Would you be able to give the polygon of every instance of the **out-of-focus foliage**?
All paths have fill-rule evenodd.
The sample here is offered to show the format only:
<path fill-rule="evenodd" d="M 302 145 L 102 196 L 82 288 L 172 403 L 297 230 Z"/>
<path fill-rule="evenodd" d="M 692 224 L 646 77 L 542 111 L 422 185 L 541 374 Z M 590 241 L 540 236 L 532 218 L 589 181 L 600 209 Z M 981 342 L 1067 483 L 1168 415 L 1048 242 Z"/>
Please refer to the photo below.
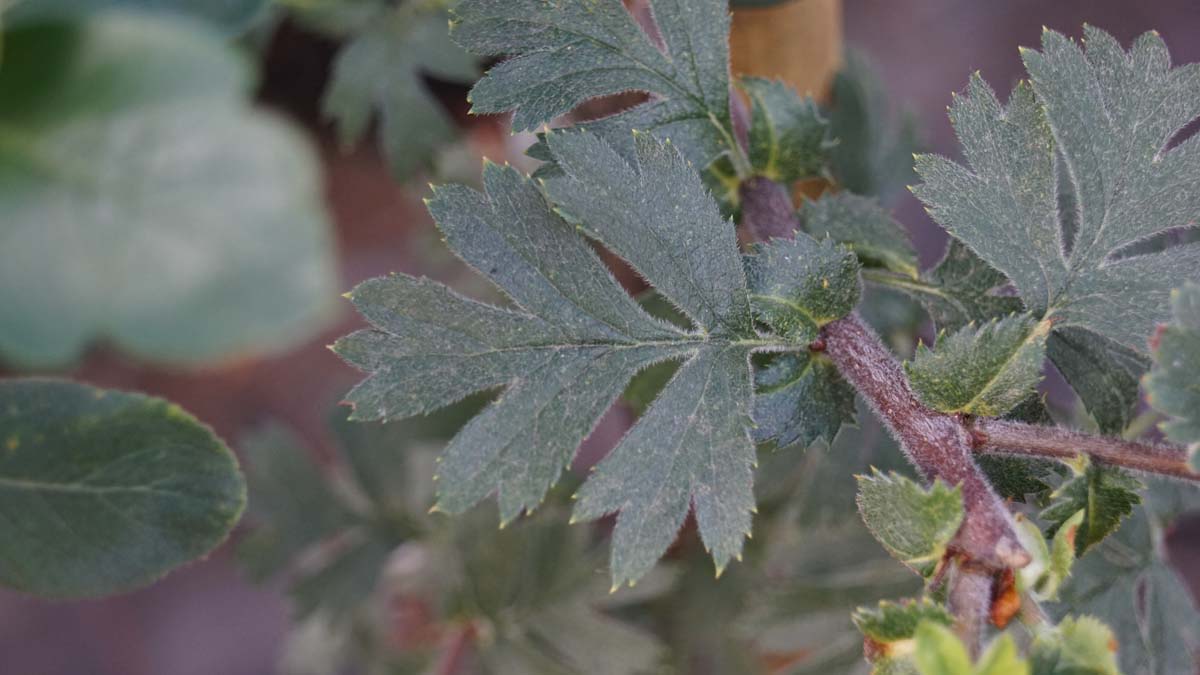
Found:
<path fill-rule="evenodd" d="M 94 15 L 115 10 L 144 12 L 165 15 L 169 17 L 185 17 L 203 21 L 215 26 L 230 34 L 235 34 L 245 29 L 264 12 L 270 0 L 6 0 L 0 3 L 0 12 L 5 12 L 5 22 L 10 29 L 42 23 L 73 22 L 90 19 Z"/>
<path fill-rule="evenodd" d="M 0 583 L 25 592 L 58 599 L 106 595 L 147 585 L 177 566 L 206 554 L 225 538 L 240 515 L 245 502 L 245 486 L 232 452 L 206 427 L 172 403 L 142 395 L 103 390 L 63 380 L 15 379 L 0 381 L 0 543 Z"/>
<path fill-rule="evenodd" d="M 374 124 L 379 147 L 395 177 L 400 181 L 433 164 L 439 151 L 457 139 L 459 126 L 429 88 L 426 78 L 464 85 L 478 79 L 479 69 L 475 58 L 447 38 L 448 10 L 456 3 L 452 0 L 407 0 L 398 3 L 381 0 L 321 0 L 292 7 L 290 13 L 304 26 L 342 41 L 321 104 L 324 115 L 334 121 L 342 147 L 351 147 L 366 137 Z"/>
<path fill-rule="evenodd" d="M 80 24 L 38 27 L 8 32 L 0 80 L 0 259 L 0 359 L 19 366 L 48 367 L 69 364 L 92 341 L 108 340 L 144 358 L 188 365 L 283 348 L 309 336 L 329 315 L 335 293 L 334 262 L 316 159 L 304 139 L 280 119 L 252 109 L 248 100 L 253 78 L 249 65 L 219 37 L 195 25 L 141 15 L 101 13 Z"/>
<path fill-rule="evenodd" d="M 602 551 L 583 528 L 570 528 L 562 514 L 561 495 L 554 495 L 542 514 L 497 530 L 494 509 L 481 509 L 455 519 L 429 511 L 433 498 L 429 479 L 437 441 L 480 405 L 478 399 L 423 419 L 390 425 L 337 423 L 342 452 L 333 465 L 319 468 L 290 434 L 275 427 L 246 441 L 250 464 L 251 520 L 258 524 L 242 544 L 240 555 L 255 578 L 288 575 L 290 593 L 302 626 L 316 627 L 335 636 L 325 659 L 328 663 L 354 664 L 371 672 L 423 672 L 446 656 L 445 644 L 453 635 L 466 640 L 475 672 L 496 674 L 565 673 L 620 675 L 645 672 L 662 654 L 658 641 L 634 625 L 613 618 L 626 598 L 607 596 Z"/>

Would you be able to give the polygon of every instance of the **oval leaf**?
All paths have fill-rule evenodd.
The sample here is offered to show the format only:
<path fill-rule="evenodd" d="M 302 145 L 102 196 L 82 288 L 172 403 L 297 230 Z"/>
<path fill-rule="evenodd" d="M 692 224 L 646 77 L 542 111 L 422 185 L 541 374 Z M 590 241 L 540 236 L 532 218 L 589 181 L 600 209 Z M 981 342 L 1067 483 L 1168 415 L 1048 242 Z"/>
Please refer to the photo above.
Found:
<path fill-rule="evenodd" d="M 245 487 L 234 456 L 210 429 L 172 403 L 142 395 L 107 391 L 62 380 L 20 379 L 0 383 L 0 583 L 38 595 L 59 598 L 99 596 L 147 585 L 178 565 L 207 554 L 224 539 L 238 519 L 245 502 Z"/>

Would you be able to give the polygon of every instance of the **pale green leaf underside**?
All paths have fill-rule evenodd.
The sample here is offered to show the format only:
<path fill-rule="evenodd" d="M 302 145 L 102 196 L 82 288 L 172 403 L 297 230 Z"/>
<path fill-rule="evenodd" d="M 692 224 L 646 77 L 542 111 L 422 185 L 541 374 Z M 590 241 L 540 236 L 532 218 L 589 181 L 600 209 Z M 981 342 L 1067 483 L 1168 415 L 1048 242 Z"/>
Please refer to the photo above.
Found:
<path fill-rule="evenodd" d="M 1154 352 L 1154 366 L 1145 380 L 1148 400 L 1153 407 L 1172 417 L 1160 426 L 1169 439 L 1192 446 L 1192 464 L 1197 467 L 1198 459 L 1195 448 L 1200 446 L 1200 285 L 1189 284 L 1171 294 L 1173 321 L 1158 332 Z"/>
<path fill-rule="evenodd" d="M 20 379 L 0 382 L 0 582 L 19 590 L 53 598 L 94 597 L 145 586 L 177 566 L 207 554 L 226 537 L 238 519 L 245 502 L 245 487 L 232 452 L 206 427 L 171 403 L 141 395 L 106 391 L 62 380 Z"/>
<path fill-rule="evenodd" d="M 903 640 L 912 639 L 919 624 L 923 621 L 931 621 L 951 628 L 954 623 L 954 617 L 944 605 L 936 603 L 926 597 L 918 600 L 907 600 L 898 602 L 880 601 L 875 609 L 870 609 L 863 607 L 858 608 L 852 617 L 855 625 L 865 636 L 883 644 Z"/>
<path fill-rule="evenodd" d="M 1171 137 L 1200 113 L 1200 67 L 1193 64 L 1173 69 L 1161 39 L 1153 33 L 1140 36 L 1127 54 L 1108 33 L 1087 26 L 1086 50 L 1055 31 L 1043 34 L 1043 52 L 1022 52 L 1033 84 L 1019 83 L 1005 108 L 979 76 L 973 77 L 965 97 L 957 97 L 950 111 L 969 168 L 937 156 L 921 156 L 916 166 L 925 183 L 915 190 L 938 222 L 1012 280 L 1029 311 L 1054 314 L 1057 328 L 1077 326 L 1109 338 L 1126 348 L 1142 353 L 1155 324 L 1165 318 L 1167 294 L 1182 279 L 1196 278 L 1200 263 L 1200 246 L 1187 245 L 1122 257 L 1122 250 L 1158 233 L 1192 224 L 1200 213 L 1200 141 L 1194 136 L 1169 151 L 1164 149 Z"/>
<path fill-rule="evenodd" d="M 69 362 L 93 339 L 108 339 L 137 354 L 157 360 L 192 363 L 284 346 L 310 334 L 328 315 L 334 285 L 334 265 L 316 160 L 307 144 L 286 123 L 248 108 L 250 76 L 244 64 L 218 37 L 177 23 L 107 13 L 74 30 L 48 28 L 15 33 L 8 42 L 0 82 L 0 269 L 0 356 L 24 366 L 52 366 Z"/>
<path fill-rule="evenodd" d="M 938 480 L 927 490 L 910 479 L 895 473 L 884 474 L 875 470 L 872 475 L 859 477 L 858 507 L 864 521 L 874 535 L 895 558 L 912 565 L 938 561 L 962 522 L 964 511 L 960 487 L 951 488 Z"/>
<path fill-rule="evenodd" d="M 558 216 L 536 184 L 512 170 L 488 164 L 484 172 L 485 194 L 460 186 L 439 188 L 428 205 L 448 244 L 460 257 L 503 290 L 515 307 L 502 308 L 467 299 L 434 282 L 398 275 L 364 282 L 349 296 L 372 327 L 338 341 L 335 351 L 370 375 L 347 396 L 357 419 L 394 419 L 430 412 L 477 391 L 502 388 L 500 396 L 453 437 L 438 466 L 438 509 L 457 513 L 496 492 L 503 522 L 534 508 L 570 461 L 580 443 L 637 372 L 664 359 L 684 362 L 625 438 L 596 469 L 577 495 L 577 519 L 618 512 L 612 556 L 615 583 L 639 579 L 668 547 L 691 508 L 719 569 L 740 554 L 753 507 L 752 470 L 755 460 L 750 418 L 753 394 L 749 357 L 752 350 L 773 345 L 753 331 L 747 283 L 733 231 L 680 152 L 643 134 L 635 138 L 636 160 L 632 165 L 594 134 L 574 132 L 551 134 L 546 141 L 563 173 L 546 181 L 543 189 L 568 219 Z M 574 223 L 625 260 L 691 320 L 696 330 L 688 331 L 650 316 L 618 285 Z"/>
<path fill-rule="evenodd" d="M 373 118 L 378 117 L 379 141 L 394 176 L 404 178 L 430 161 L 436 151 L 455 137 L 454 123 L 422 81 L 423 73 L 454 82 L 470 82 L 478 76 L 475 59 L 447 39 L 446 15 L 440 11 L 422 15 L 419 10 L 402 7 L 373 18 L 337 55 L 331 74 L 331 81 L 322 101 L 322 111 L 337 123 L 340 140 L 344 146 L 352 146 L 365 135 Z"/>
<path fill-rule="evenodd" d="M 1015 315 L 978 327 L 969 325 L 950 335 L 940 335 L 934 349 L 921 345 L 912 361 L 905 363 L 905 368 L 914 389 L 926 405 L 941 412 L 989 416 L 1003 415 L 1033 395 L 1041 379 L 1048 325 L 1027 315 Z"/>
<path fill-rule="evenodd" d="M 489 56 L 507 55 L 513 57 L 493 67 L 470 92 L 474 113 L 513 112 L 513 129 L 532 130 L 594 97 L 636 90 L 652 93 L 652 101 L 585 126 L 632 157 L 628 131 L 635 129 L 672 139 L 690 160 L 703 167 L 732 148 L 733 141 L 729 119 L 728 6 L 725 0 L 652 0 L 650 4 L 666 50 L 661 50 L 639 26 L 619 0 L 571 0 L 549 3 L 539 0 L 463 0 L 454 11 L 452 37 L 471 52 Z"/>

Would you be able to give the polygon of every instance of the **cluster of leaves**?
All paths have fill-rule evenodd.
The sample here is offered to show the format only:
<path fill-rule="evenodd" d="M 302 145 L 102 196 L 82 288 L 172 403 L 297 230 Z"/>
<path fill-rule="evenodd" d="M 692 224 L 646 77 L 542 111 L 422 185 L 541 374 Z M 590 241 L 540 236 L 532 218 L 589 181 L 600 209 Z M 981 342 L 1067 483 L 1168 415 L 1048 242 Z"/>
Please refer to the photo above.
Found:
<path fill-rule="evenodd" d="M 924 275 L 888 214 L 861 197 L 840 193 L 803 206 L 796 238 L 766 242 L 740 256 L 727 214 L 741 181 L 754 176 L 786 181 L 824 170 L 831 150 L 816 110 L 775 82 L 741 82 L 752 103 L 748 146 L 737 144 L 729 114 L 724 2 L 653 3 L 662 44 L 641 30 L 619 3 L 508 3 L 468 0 L 457 6 L 451 34 L 468 49 L 483 55 L 510 55 L 471 90 L 476 112 L 513 112 L 515 129 L 534 129 L 591 98 L 636 89 L 652 93 L 649 102 L 570 131 L 546 133 L 531 153 L 547 162 L 536 184 L 510 169 L 486 166 L 483 193 L 454 186 L 437 190 L 429 208 L 452 250 L 505 293 L 512 308 L 477 303 L 431 282 L 397 275 L 364 283 L 349 296 L 372 327 L 339 341 L 335 351 L 370 376 L 348 396 L 357 420 L 389 420 L 429 412 L 477 391 L 503 387 L 503 394 L 452 439 L 438 469 L 438 508 L 455 514 L 496 493 L 503 523 L 538 505 L 601 415 L 640 371 L 665 360 L 681 363 L 629 432 L 576 493 L 575 520 L 616 513 L 610 568 L 616 585 L 638 580 L 667 549 L 690 511 L 719 572 L 742 552 L 755 504 L 751 483 L 755 440 L 806 444 L 836 436 L 854 397 L 819 353 L 807 350 L 823 326 L 849 313 L 860 302 L 859 276 L 919 298 L 944 334 L 933 349 L 922 348 L 906 369 L 918 394 L 931 409 L 972 416 L 1029 415 L 1047 355 L 1080 396 L 1096 427 L 1113 434 L 1129 421 L 1152 327 L 1165 316 L 1159 302 L 1193 261 L 1195 247 L 1148 246 L 1145 240 L 1177 227 L 1196 211 L 1186 192 L 1191 142 L 1163 152 L 1172 135 L 1195 116 L 1192 69 L 1171 70 L 1157 37 L 1143 37 L 1128 55 L 1108 36 L 1089 28 L 1088 52 L 1049 32 L 1042 52 L 1024 52 L 1034 83 L 1019 85 L 1006 109 L 978 77 L 951 110 L 971 170 L 942 158 L 920 157 L 920 196 L 956 239 L 942 262 Z M 1105 466 L 993 465 L 1016 498 L 1036 497 L 1047 532 L 1026 521 L 1022 528 L 1036 562 L 1017 579 L 1018 591 L 1034 602 L 1055 599 L 1076 557 L 1100 543 L 1138 505 L 1140 483 Z M 902 477 L 877 475 L 862 480 L 859 509 L 887 550 L 932 581 L 944 570 L 947 547 L 964 516 L 958 492 L 941 484 L 927 490 Z M 1038 673 L 1066 672 L 1078 634 L 1087 634 L 1087 658 L 1112 661 L 1112 650 L 1087 618 L 1041 629 L 1049 646 L 1032 649 L 1024 667 Z M 601 265 L 594 243 L 624 259 L 682 316 L 683 326 L 659 320 L 637 306 Z M 927 656 L 958 664 L 961 646 L 942 644 L 934 627 L 923 639 Z M 1021 660 L 1006 639 L 987 653 L 996 664 Z M 1116 321 L 1108 297 L 1116 297 L 1130 320 Z M 1074 115 L 1081 108 L 1108 111 L 1104 118 Z M 1092 179 L 1120 171 L 1126 182 Z"/>

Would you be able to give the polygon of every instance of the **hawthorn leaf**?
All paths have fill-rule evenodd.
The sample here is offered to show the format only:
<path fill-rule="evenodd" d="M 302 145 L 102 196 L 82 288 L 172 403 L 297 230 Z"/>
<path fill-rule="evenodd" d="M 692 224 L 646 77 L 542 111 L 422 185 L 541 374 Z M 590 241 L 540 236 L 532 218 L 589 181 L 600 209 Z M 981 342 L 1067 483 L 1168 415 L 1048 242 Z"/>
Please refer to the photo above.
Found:
<path fill-rule="evenodd" d="M 131 590 L 153 582 L 175 567 L 205 556 L 226 538 L 245 506 L 245 485 L 234 456 L 210 429 L 172 403 L 145 395 L 104 390 L 63 380 L 29 378 L 0 381 L 0 549 L 0 584 L 48 598 L 87 598 Z"/>
<path fill-rule="evenodd" d="M 858 303 L 861 293 L 858 259 L 852 252 L 829 239 L 819 242 L 798 231 L 792 239 L 774 239 L 758 245 L 744 258 L 746 275 L 750 288 L 752 306 L 757 319 L 773 329 L 777 334 L 799 343 L 806 344 L 816 339 L 821 327 L 850 313 Z"/>
<path fill-rule="evenodd" d="M 496 492 L 502 523 L 535 508 L 565 468 L 582 440 L 639 371 L 662 360 L 683 361 L 662 392 L 578 492 L 575 518 L 587 519 L 617 512 L 611 571 L 617 585 L 641 577 L 670 544 L 691 508 L 719 570 L 740 554 L 753 507 L 752 470 L 755 460 L 750 417 L 753 396 L 749 357 L 753 350 L 788 346 L 760 337 L 753 327 L 748 288 L 733 229 L 704 190 L 698 175 L 677 150 L 642 133 L 635 140 L 637 155 L 632 165 L 601 139 L 584 131 L 549 134 L 546 142 L 562 172 L 542 183 L 555 209 L 533 182 L 511 169 L 485 166 L 484 194 L 458 185 L 437 189 L 428 206 L 449 245 L 465 261 L 503 290 L 514 305 L 507 309 L 471 300 L 428 280 L 396 275 L 364 282 L 349 295 L 371 327 L 339 340 L 334 351 L 370 375 L 346 396 L 359 420 L 396 419 L 427 413 L 476 392 L 504 388 L 495 401 L 464 426 L 446 448 L 438 468 L 438 509 L 456 514 Z M 691 331 L 650 316 L 613 279 L 582 232 L 623 258 L 696 326 Z"/>
<path fill-rule="evenodd" d="M 1173 292 L 1171 298 L 1173 321 L 1160 329 L 1153 345 L 1154 366 L 1145 380 L 1148 401 L 1152 407 L 1171 417 L 1159 426 L 1170 440 L 1190 446 L 1190 461 L 1194 470 L 1200 471 L 1200 386 L 1196 377 L 1200 370 L 1200 285 L 1188 284 Z"/>
<path fill-rule="evenodd" d="M 1079 329 L 1067 329 L 1053 332 L 1047 342 L 1047 355 L 1080 398 L 1085 408 L 1095 421 L 1100 432 L 1106 434 L 1120 434 L 1132 420 L 1140 399 L 1139 378 L 1145 370 L 1145 359 L 1093 333 Z"/>
<path fill-rule="evenodd" d="M 916 280 L 920 276 L 916 252 L 905 230 L 876 200 L 846 192 L 826 193 L 816 201 L 806 200 L 800 212 L 805 231 L 816 238 L 829 238 L 848 247 L 856 253 L 865 266 L 880 267 Z"/>
<path fill-rule="evenodd" d="M 976 328 L 969 325 L 950 335 L 940 334 L 933 351 L 922 343 L 913 360 L 905 363 L 905 368 L 914 389 L 925 404 L 941 412 L 988 416 L 998 416 L 1008 412 L 1032 396 L 1041 380 L 1046 338 L 1050 327 L 1047 322 L 1039 322 L 1028 315 L 1014 315 Z"/>
<path fill-rule="evenodd" d="M 795 90 L 783 82 L 745 76 L 738 83 L 750 100 L 751 114 L 748 149 L 749 159 L 755 173 L 777 182 L 789 184 L 798 180 L 819 175 L 824 167 L 829 149 L 834 145 L 828 136 L 828 122 L 823 119 L 814 101 L 809 97 L 801 98 Z"/>
<path fill-rule="evenodd" d="M 795 446 L 806 448 L 819 439 L 831 444 L 841 427 L 855 421 L 855 390 L 839 375 L 831 362 L 820 356 L 807 351 L 799 353 L 776 354 L 767 364 L 755 370 L 754 440 L 759 443 L 771 441 L 781 448 Z"/>
<path fill-rule="evenodd" d="M 1029 650 L 1032 675 L 1121 675 L 1122 671 L 1118 666 L 1114 647 L 1117 643 L 1111 629 L 1099 620 L 1090 616 L 1066 616 L 1052 629 L 1038 634 Z"/>
<path fill-rule="evenodd" d="M 728 36 L 730 17 L 726 0 L 651 0 L 650 5 L 664 49 L 641 28 L 619 0 L 567 0 L 551 3 L 535 0 L 464 0 L 454 9 L 451 36 L 470 52 L 484 56 L 511 56 L 488 71 L 470 92 L 473 113 L 513 112 L 513 130 L 533 130 L 592 98 L 636 90 L 651 93 L 651 101 L 583 126 L 613 144 L 626 158 L 634 155 L 629 132 L 635 129 L 672 139 L 689 160 L 704 168 L 724 153 L 735 151 L 729 108 Z"/>
<path fill-rule="evenodd" d="M 1076 553 L 1080 556 L 1120 527 L 1122 521 L 1133 512 L 1135 506 L 1141 502 L 1139 491 L 1144 487 L 1139 480 L 1119 468 L 1088 464 L 1050 494 L 1053 503 L 1041 512 L 1040 517 L 1049 523 L 1048 531 L 1052 534 L 1071 522 L 1077 511 L 1082 510 L 1086 514 L 1074 537 Z"/>
<path fill-rule="evenodd" d="M 1200 144 L 1194 137 L 1167 151 L 1169 139 L 1200 113 L 1200 66 L 1171 67 L 1165 46 L 1156 34 L 1143 34 L 1126 53 L 1110 34 L 1085 26 L 1085 48 L 1049 29 L 1043 35 L 1043 51 L 1021 51 L 1033 84 L 1018 83 L 1005 107 L 979 75 L 972 78 L 965 97 L 957 97 L 950 111 L 969 168 L 937 156 L 919 156 L 916 167 L 925 182 L 915 190 L 938 222 L 1011 280 L 1029 312 L 1053 317 L 1055 330 L 1077 327 L 1100 335 L 1127 349 L 1143 354 L 1154 325 L 1165 318 L 1167 293 L 1182 279 L 1194 279 L 1200 266 L 1200 246 L 1186 244 L 1158 250 L 1126 250 L 1161 233 L 1187 225 L 1200 215 L 1200 191 L 1195 190 Z M 1070 206 L 1060 213 L 1060 201 Z"/>
<path fill-rule="evenodd" d="M 242 33 L 258 18 L 264 15 L 269 0 L 38 0 L 0 3 L 0 13 L 4 13 L 4 21 L 8 30 L 46 23 L 85 21 L 100 13 L 117 11 L 161 14 L 170 17 L 185 17 L 203 20 L 232 35 Z"/>
<path fill-rule="evenodd" d="M 372 119 L 377 116 L 379 121 L 379 143 L 394 176 L 401 179 L 427 164 L 438 149 L 456 137 L 456 125 L 423 82 L 422 75 L 427 74 L 452 82 L 472 82 L 478 77 L 478 67 L 473 57 L 447 39 L 446 16 L 444 12 L 421 12 L 405 5 L 364 18 L 362 27 L 339 52 L 333 64 L 330 83 L 322 100 L 322 112 L 336 123 L 340 144 L 350 148 L 363 138 Z"/>
<path fill-rule="evenodd" d="M 951 239 L 945 254 L 939 263 L 916 280 L 899 275 L 871 276 L 866 279 L 905 293 L 922 304 L 939 331 L 955 331 L 972 322 L 982 323 L 1020 311 L 1020 299 L 996 293 L 1009 282 L 1004 276 L 981 259 L 958 240 Z"/>
<path fill-rule="evenodd" d="M 884 645 L 913 638 L 919 624 L 924 621 L 929 621 L 952 628 L 956 620 L 946 607 L 927 598 L 921 598 L 896 602 L 884 600 L 879 602 L 875 609 L 860 607 L 854 613 L 852 618 L 855 625 L 865 637 Z"/>
<path fill-rule="evenodd" d="M 0 246 L 0 355 L 20 367 L 54 367 L 72 362 L 93 340 L 106 339 L 146 359 L 191 365 L 287 347 L 308 337 L 330 317 L 335 263 L 316 159 L 308 144 L 290 125 L 250 107 L 252 76 L 244 61 L 218 36 L 188 24 L 147 17 L 106 13 L 78 26 L 37 28 L 10 33 L 0 82 Z"/>
<path fill-rule="evenodd" d="M 964 510 L 960 486 L 952 488 L 938 480 L 927 490 L 910 479 L 894 472 L 887 474 L 874 470 L 871 476 L 858 476 L 858 507 L 866 525 L 885 548 L 897 559 L 913 567 L 939 561 L 945 552 L 946 547 L 958 530 L 964 516 Z"/>

